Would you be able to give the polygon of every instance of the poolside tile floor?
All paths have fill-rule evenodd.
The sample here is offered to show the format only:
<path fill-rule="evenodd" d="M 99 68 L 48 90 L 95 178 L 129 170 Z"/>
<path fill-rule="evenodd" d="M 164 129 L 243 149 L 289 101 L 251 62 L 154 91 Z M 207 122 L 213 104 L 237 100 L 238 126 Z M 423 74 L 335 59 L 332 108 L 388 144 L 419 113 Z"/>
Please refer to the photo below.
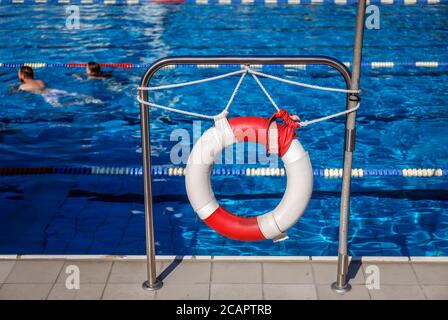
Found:
<path fill-rule="evenodd" d="M 427 265 L 423 263 L 414 263 L 413 266 L 419 282 L 423 284 L 434 285 L 448 285 L 448 269 L 447 264 L 435 264 Z"/>
<path fill-rule="evenodd" d="M 137 284 L 141 284 L 143 278 L 144 280 L 147 276 L 146 266 L 144 262 L 140 261 L 118 261 L 113 263 L 112 269 L 107 283 L 120 283 Z M 162 267 L 163 263 L 157 261 L 157 270 L 159 275 L 163 271 Z"/>
<path fill-rule="evenodd" d="M 86 283 L 81 285 L 79 290 L 67 290 L 65 283 L 55 283 L 46 299 L 51 300 L 97 300 L 101 298 L 105 287 L 105 283 Z"/>
<path fill-rule="evenodd" d="M 417 283 L 417 279 L 414 270 L 410 264 L 406 263 L 397 264 L 399 263 L 371 263 L 367 262 L 362 265 L 365 273 L 369 266 L 374 265 L 378 267 L 381 272 L 380 275 L 380 280 L 382 284 L 387 285 L 411 285 Z"/>
<path fill-rule="evenodd" d="M 261 283 L 253 284 L 255 283 L 229 283 L 225 284 L 215 283 L 211 283 L 210 299 L 217 300 L 229 300 L 234 299 L 236 300 L 261 299 L 263 298 L 263 288 Z"/>
<path fill-rule="evenodd" d="M 263 283 L 268 284 L 288 284 L 286 285 L 295 284 L 314 284 L 312 268 L 310 263 L 298 262 L 276 262 L 266 262 L 262 264 L 263 272 Z"/>
<path fill-rule="evenodd" d="M 263 284 L 264 299 L 269 300 L 313 300 L 317 299 L 317 293 L 316 288 L 314 284 Z"/>
<path fill-rule="evenodd" d="M 448 299 L 448 260 L 430 261 L 422 259 L 373 259 L 353 260 L 348 271 L 352 290 L 344 295 L 338 295 L 329 288 L 336 275 L 336 259 L 321 260 L 315 259 L 284 260 L 267 257 L 251 258 L 247 260 L 206 257 L 196 258 L 186 257 L 182 258 L 164 257 L 158 259 L 157 266 L 159 277 L 164 283 L 163 288 L 155 292 L 145 291 L 141 286 L 146 277 L 145 257 L 85 257 L 81 258 L 71 257 L 4 257 L 0 258 L 0 299 L 134 299 L 264 299 L 268 300 L 285 299 L 299 300 L 332 299 L 348 300 L 353 299 Z M 80 289 L 67 289 L 66 281 L 71 272 L 65 272 L 74 266 L 80 269 Z M 368 290 L 366 280 L 376 267 L 380 272 L 380 288 Z"/>
<path fill-rule="evenodd" d="M 83 261 L 74 263 L 70 262 L 65 262 L 57 280 L 57 283 L 65 283 L 67 276 L 67 274 L 63 271 L 67 270 L 70 266 L 74 266 L 78 267 L 81 272 L 83 272 L 83 276 L 79 278 L 82 284 L 101 283 L 106 283 L 108 279 L 112 266 L 112 262 L 88 261 Z"/>
<path fill-rule="evenodd" d="M 312 267 L 314 275 L 314 280 L 316 284 L 326 284 L 334 282 L 337 274 L 336 267 L 336 261 L 332 262 L 313 262 Z M 360 262 L 354 263 L 350 265 L 349 272 L 350 284 L 365 284 L 365 279 L 364 272 L 362 269 Z"/>
<path fill-rule="evenodd" d="M 211 280 L 212 283 L 244 284 L 246 283 L 261 284 L 262 282 L 262 264 L 257 262 L 228 262 L 219 262 L 213 264 L 213 268 Z"/>

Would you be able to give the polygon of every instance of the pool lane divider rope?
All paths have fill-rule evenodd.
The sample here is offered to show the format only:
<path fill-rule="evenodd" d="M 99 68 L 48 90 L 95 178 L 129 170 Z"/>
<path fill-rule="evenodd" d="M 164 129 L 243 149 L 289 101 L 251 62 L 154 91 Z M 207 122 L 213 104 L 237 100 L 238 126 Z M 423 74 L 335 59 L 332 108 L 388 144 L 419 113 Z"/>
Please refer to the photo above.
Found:
<path fill-rule="evenodd" d="M 110 5 L 124 5 L 165 4 L 186 4 L 209 5 L 219 4 L 220 5 L 285 5 L 323 5 L 327 4 L 336 5 L 352 5 L 358 2 L 355 0 L 2 0 L 0 4 L 27 4 L 44 5 L 48 4 L 73 5 L 89 5 L 93 4 Z M 448 3 L 448 0 L 368 0 L 368 4 L 385 5 L 423 5 L 444 4 Z"/>
<path fill-rule="evenodd" d="M 404 61 L 400 62 L 388 61 L 374 61 L 370 62 L 363 62 L 361 67 L 368 68 L 373 70 L 378 69 L 411 68 L 431 68 L 435 69 L 442 68 L 448 68 L 448 62 L 440 61 Z M 84 63 L 56 63 L 34 62 L 26 62 L 22 63 L 0 63 L 0 68 L 11 68 L 16 69 L 26 65 L 36 69 L 43 68 L 61 68 L 70 69 L 85 68 L 86 64 Z M 148 69 L 152 64 L 116 63 L 100 63 L 101 67 L 115 69 Z M 269 65 L 263 66 L 251 65 L 251 68 L 255 69 L 256 68 L 260 69 L 276 67 L 280 67 L 288 71 L 306 70 L 308 68 L 315 68 L 321 66 L 294 64 L 285 64 L 281 65 Z M 202 69 L 215 69 L 223 67 L 241 67 L 238 65 L 227 65 L 205 64 L 187 64 L 183 65 L 168 65 L 161 69 L 171 69 L 187 67 Z M 352 66 L 350 62 L 343 62 L 348 67 Z"/>
<path fill-rule="evenodd" d="M 103 167 L 94 166 L 92 167 L 34 167 L 16 168 L 0 168 L 0 176 L 39 175 L 43 175 L 47 174 L 54 175 L 95 175 L 118 176 L 143 176 L 143 171 L 142 167 Z M 394 169 L 359 169 L 352 169 L 352 177 L 357 178 L 370 177 L 416 177 L 420 178 L 427 177 L 441 177 L 448 176 L 448 169 L 436 168 L 416 168 Z M 211 175 L 218 176 L 240 176 L 269 177 L 278 177 L 285 176 L 285 168 L 271 168 L 248 167 L 244 168 L 214 168 Z M 152 166 L 151 171 L 152 176 L 176 177 L 185 176 L 185 167 Z M 327 178 L 342 178 L 343 172 L 343 168 L 325 168 L 321 169 L 313 169 L 313 176 Z"/>

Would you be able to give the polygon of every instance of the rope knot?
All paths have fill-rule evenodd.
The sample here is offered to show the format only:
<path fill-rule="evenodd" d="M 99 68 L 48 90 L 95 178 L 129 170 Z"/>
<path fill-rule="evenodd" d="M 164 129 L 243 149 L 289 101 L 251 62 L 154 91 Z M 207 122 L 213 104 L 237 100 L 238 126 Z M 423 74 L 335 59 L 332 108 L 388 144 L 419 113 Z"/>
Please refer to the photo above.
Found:
<path fill-rule="evenodd" d="M 285 124 L 285 126 L 290 127 L 294 130 L 298 128 L 300 128 L 300 124 L 296 121 L 300 121 L 300 118 L 295 114 L 290 114 L 284 109 L 280 109 L 279 111 L 272 115 L 269 119 L 269 123 L 271 123 L 277 119 L 282 119 Z"/>
<path fill-rule="evenodd" d="M 300 124 L 296 121 L 300 121 L 300 119 L 297 115 L 293 114 L 289 114 L 285 109 L 281 109 L 269 118 L 268 124 L 268 128 L 278 119 L 282 119 L 285 125 L 277 124 L 278 136 L 277 141 L 270 141 L 268 133 L 267 153 L 271 153 L 275 152 L 276 146 L 278 146 L 278 153 L 281 157 L 286 153 L 291 143 L 297 136 L 295 132 L 296 129 L 300 128 Z"/>

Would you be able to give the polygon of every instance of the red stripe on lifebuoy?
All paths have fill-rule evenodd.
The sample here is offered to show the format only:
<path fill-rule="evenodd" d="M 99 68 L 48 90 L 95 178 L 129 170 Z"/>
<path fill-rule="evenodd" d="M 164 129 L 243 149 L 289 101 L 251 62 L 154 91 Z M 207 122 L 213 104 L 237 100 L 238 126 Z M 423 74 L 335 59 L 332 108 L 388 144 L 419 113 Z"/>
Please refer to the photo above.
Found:
<path fill-rule="evenodd" d="M 246 117 L 241 117 L 229 119 L 229 123 L 238 142 L 250 142 L 259 143 L 267 146 L 268 141 L 267 137 L 268 129 L 270 124 L 269 120 L 261 117 L 250 116 Z M 276 123 L 278 132 L 278 140 L 279 156 L 282 157 L 286 153 L 295 137 L 290 135 L 290 130 L 288 130 L 287 126 Z"/>
<path fill-rule="evenodd" d="M 204 221 L 207 225 L 222 235 L 235 240 L 248 241 L 257 241 L 266 239 L 263 235 L 259 227 L 258 222 L 256 217 L 242 217 L 231 213 L 220 206 L 206 219 Z"/>
<path fill-rule="evenodd" d="M 250 142 L 259 143 L 265 145 L 267 144 L 267 137 L 266 135 L 269 124 L 269 120 L 261 117 L 249 116 L 247 117 L 241 117 L 229 119 L 229 123 L 238 142 Z"/>

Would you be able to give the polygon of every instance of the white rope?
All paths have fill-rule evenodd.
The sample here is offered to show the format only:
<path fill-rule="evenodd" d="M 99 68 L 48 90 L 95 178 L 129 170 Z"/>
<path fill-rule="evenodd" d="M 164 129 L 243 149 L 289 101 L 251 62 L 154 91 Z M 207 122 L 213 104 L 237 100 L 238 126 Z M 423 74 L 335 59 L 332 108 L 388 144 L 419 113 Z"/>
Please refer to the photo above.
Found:
<path fill-rule="evenodd" d="M 239 89 L 243 80 L 247 74 L 248 70 L 239 70 L 238 73 L 233 72 L 231 75 L 238 74 L 242 74 L 225 108 L 218 114 L 211 116 L 204 114 L 186 111 L 179 109 L 171 107 L 164 106 L 150 102 L 144 101 L 137 95 L 137 101 L 145 105 L 156 108 L 177 113 L 202 118 L 215 120 L 220 118 L 223 116 L 227 115 L 229 107 L 233 101 L 235 96 Z M 208 81 L 212 81 L 209 77 Z M 229 76 L 229 74 L 226 75 Z"/>
<path fill-rule="evenodd" d="M 176 88 L 185 86 L 194 85 L 217 80 L 235 75 L 249 72 L 246 70 L 238 70 L 236 71 L 216 76 L 203 79 L 197 80 L 181 83 L 176 84 L 166 85 L 151 87 L 139 87 L 137 88 L 138 90 L 155 91 L 159 90 Z"/>
<path fill-rule="evenodd" d="M 240 78 L 226 106 L 222 113 L 227 112 L 234 99 L 235 96 L 239 89 L 241 84 L 245 77 L 248 71 L 249 70 L 243 70 L 244 72 Z"/>
<path fill-rule="evenodd" d="M 277 105 L 273 99 L 269 94 L 256 75 L 249 69 L 248 70 L 248 71 L 257 83 L 264 93 L 271 103 L 275 108 L 278 111 L 280 111 L 280 109 Z"/>
<path fill-rule="evenodd" d="M 213 116 L 192 112 L 182 110 L 175 108 L 164 106 L 149 102 L 145 101 L 144 101 L 137 96 L 137 100 L 138 102 L 148 106 L 173 112 L 186 115 L 192 116 L 209 119 L 214 119 L 220 115 L 221 113 L 217 115 Z"/>
<path fill-rule="evenodd" d="M 136 89 L 140 90 L 153 91 L 180 87 L 198 84 L 221 79 L 235 75 L 242 74 L 235 88 L 232 93 L 226 106 L 219 114 L 212 116 L 199 113 L 186 111 L 172 107 L 168 107 L 142 100 L 137 94 L 137 101 L 142 104 L 148 106 L 182 114 L 202 118 L 216 120 L 226 116 L 235 96 L 248 72 L 249 72 L 265 95 L 278 112 L 280 109 L 256 75 L 263 77 L 290 84 L 309 88 L 319 90 L 348 93 L 359 93 L 361 90 L 350 90 L 317 86 L 285 79 L 253 70 L 246 66 L 244 69 L 204 79 L 169 85 L 158 86 L 154 87 L 139 87 Z M 357 111 L 360 106 L 359 102 L 354 108 L 319 118 L 312 120 L 298 122 L 301 127 L 307 126 L 311 124 L 317 123 L 348 114 Z"/>
<path fill-rule="evenodd" d="M 336 88 L 325 87 L 298 82 L 286 79 L 260 72 L 258 72 L 253 70 L 249 70 L 249 71 L 252 75 L 256 75 L 282 82 L 290 84 L 304 87 L 319 90 L 336 92 L 351 93 L 360 93 L 360 90 L 351 90 Z"/>
<path fill-rule="evenodd" d="M 299 122 L 299 125 L 302 127 L 312 124 L 324 121 L 337 117 L 348 114 L 354 112 L 358 110 L 360 106 L 360 103 L 358 103 L 354 108 L 350 109 L 340 112 L 323 117 L 312 120 Z"/>

